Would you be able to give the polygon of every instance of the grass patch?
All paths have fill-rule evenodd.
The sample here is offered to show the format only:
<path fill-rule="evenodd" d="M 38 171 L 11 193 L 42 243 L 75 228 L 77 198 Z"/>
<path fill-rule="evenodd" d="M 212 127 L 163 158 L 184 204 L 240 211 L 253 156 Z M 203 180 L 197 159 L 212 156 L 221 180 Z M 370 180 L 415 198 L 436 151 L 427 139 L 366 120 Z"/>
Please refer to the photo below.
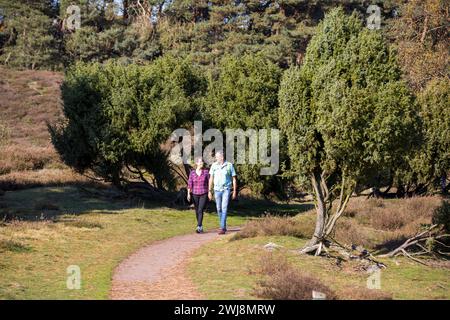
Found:
<path fill-rule="evenodd" d="M 64 225 L 78 228 L 97 229 L 95 228 L 102 229 L 103 227 L 103 225 L 97 222 L 85 221 L 76 220 L 74 221 L 63 221 Z"/>
<path fill-rule="evenodd" d="M 392 300 L 393 298 L 392 294 L 384 291 L 359 287 L 348 287 L 340 291 L 340 299 L 343 300 Z"/>
<path fill-rule="evenodd" d="M 78 192 L 76 187 L 48 187 L 30 189 L 5 193 L 2 200 L 8 210 L 14 213 L 15 219 L 0 226 L 0 255 L 1 276 L 0 281 L 0 299 L 108 299 L 112 274 L 116 265 L 134 251 L 146 244 L 177 235 L 195 232 L 196 220 L 193 210 L 176 210 L 155 204 L 147 204 L 137 207 L 126 201 L 114 201 L 89 197 Z M 67 267 L 71 265 L 77 265 L 81 268 L 82 286 L 81 290 L 70 290 L 66 287 Z M 58 206 L 59 210 L 47 215 L 47 219 L 39 220 L 40 212 L 35 210 L 33 204 L 42 199 Z M 217 214 L 206 214 L 204 224 L 206 229 L 218 228 Z M 246 219 L 245 215 L 233 216 L 229 218 L 230 227 L 244 224 Z"/>
<path fill-rule="evenodd" d="M 285 257 L 292 267 L 300 273 L 313 277 L 336 293 L 338 299 L 450 299 L 450 286 L 449 269 L 419 265 L 405 258 L 382 260 L 389 266 L 381 271 L 381 290 L 367 289 L 367 281 L 369 274 L 361 269 L 359 264 L 355 262 L 349 262 L 339 266 L 334 259 L 329 259 L 307 255 L 299 255 L 296 250 L 302 247 L 306 241 L 292 236 L 268 236 L 249 238 L 238 241 L 229 241 L 230 235 L 218 241 L 208 244 L 199 249 L 188 263 L 188 272 L 201 293 L 208 299 L 259 299 L 256 290 L 265 276 L 261 271 L 261 259 L 267 253 L 263 246 L 270 241 L 282 246 L 278 253 Z"/>
<path fill-rule="evenodd" d="M 19 242 L 11 240 L 0 240 L 0 252 L 4 252 L 8 251 L 11 252 L 16 252 L 20 253 L 23 252 L 27 252 L 31 251 L 31 247 L 25 245 Z"/>

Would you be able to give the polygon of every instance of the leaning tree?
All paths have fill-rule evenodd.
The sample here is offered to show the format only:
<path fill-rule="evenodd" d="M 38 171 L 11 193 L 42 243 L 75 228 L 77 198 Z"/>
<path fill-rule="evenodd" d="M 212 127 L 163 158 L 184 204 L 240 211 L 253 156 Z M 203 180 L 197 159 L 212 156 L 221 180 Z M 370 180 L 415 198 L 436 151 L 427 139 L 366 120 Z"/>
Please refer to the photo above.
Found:
<path fill-rule="evenodd" d="M 380 32 L 365 28 L 360 17 L 355 13 L 350 16 L 345 15 L 341 7 L 331 11 L 320 24 L 315 35 L 309 43 L 303 64 L 299 67 L 293 67 L 286 71 L 283 77 L 279 94 L 280 108 L 279 124 L 287 138 L 292 171 L 309 181 L 315 198 L 317 216 L 314 234 L 302 252 L 319 254 L 332 238 L 336 222 L 343 213 L 356 185 L 365 183 L 382 169 L 396 166 L 404 154 L 414 142 L 417 123 L 417 107 L 405 84 L 401 80 L 401 74 L 397 65 L 395 52 L 386 44 Z"/>

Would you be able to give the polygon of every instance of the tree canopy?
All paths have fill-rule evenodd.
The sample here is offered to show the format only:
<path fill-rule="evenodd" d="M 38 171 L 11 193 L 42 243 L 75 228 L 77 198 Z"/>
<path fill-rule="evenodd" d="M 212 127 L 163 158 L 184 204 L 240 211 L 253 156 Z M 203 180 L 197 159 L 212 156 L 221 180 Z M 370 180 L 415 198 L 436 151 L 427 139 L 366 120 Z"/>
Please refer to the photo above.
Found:
<path fill-rule="evenodd" d="M 319 25 L 318 30 L 309 43 L 303 65 L 299 67 L 293 67 L 286 71 L 281 84 L 280 95 L 280 126 L 286 134 L 292 170 L 310 179 L 317 203 L 317 223 L 315 233 L 309 247 L 315 250 L 319 248 L 320 244 L 332 231 L 335 222 L 342 213 L 356 185 L 383 168 L 395 166 L 412 145 L 417 127 L 418 120 L 415 102 L 406 85 L 401 79 L 401 73 L 396 64 L 396 53 L 389 48 L 379 31 L 365 29 L 357 13 L 347 16 L 342 9 L 332 9 Z M 335 198 L 339 200 L 334 213 L 330 212 L 332 203 Z"/>
<path fill-rule="evenodd" d="M 0 0 L 0 62 L 10 67 L 68 70 L 63 89 L 63 102 L 68 121 L 53 127 L 54 141 L 66 161 L 81 171 L 88 167 L 104 168 L 99 173 L 111 180 L 114 172 L 116 183 L 126 176 L 119 171 L 127 166 L 154 175 L 148 167 L 164 169 L 163 162 L 144 163 L 143 159 L 165 159 L 160 146 L 164 136 L 185 119 L 203 119 L 208 127 L 254 129 L 283 127 L 285 135 L 280 139 L 282 167 L 303 181 L 319 170 L 331 185 L 345 181 L 361 190 L 370 187 L 396 186 L 398 195 L 433 191 L 441 181 L 445 191 L 448 178 L 448 162 L 446 132 L 447 121 L 441 117 L 446 114 L 448 74 L 448 7 L 443 0 L 409 1 L 377 1 L 382 17 L 380 30 L 369 30 L 365 27 L 369 2 L 348 0 L 314 1 L 158 0 L 28 0 L 22 1 Z M 257 193 L 268 194 L 281 180 L 257 175 L 257 166 L 242 166 L 240 179 Z M 66 9 L 72 4 L 80 6 L 81 28 L 74 30 L 68 29 L 70 13 Z M 179 72 L 162 68 L 162 61 L 179 61 L 193 73 L 171 77 Z M 197 88 L 193 91 L 176 83 L 183 78 Z M 103 128 L 87 128 L 93 123 L 102 123 Z M 66 142 L 78 152 L 63 148 Z M 281 86 L 282 70 L 287 70 Z M 150 65 L 159 65 L 163 70 L 157 70 Z M 421 108 L 418 122 L 416 108 Z"/>
<path fill-rule="evenodd" d="M 195 63 L 207 67 L 217 65 L 224 54 L 243 55 L 259 52 L 282 68 L 301 63 L 307 43 L 314 32 L 315 27 L 329 9 L 341 5 L 348 13 L 355 9 L 366 15 L 367 5 L 350 0 L 318 1 L 294 0 L 272 1 L 250 0 L 246 1 L 226 0 L 201 1 L 193 0 L 91 0 L 23 1 L 19 4 L 13 0 L 0 0 L 0 9 L 9 7 L 38 10 L 40 15 L 33 13 L 29 18 L 28 25 L 33 25 L 36 32 L 50 38 L 34 37 L 35 46 L 40 44 L 58 53 L 49 62 L 52 68 L 59 69 L 77 61 L 104 61 L 117 58 L 126 59 L 139 63 L 153 60 L 162 55 L 169 54 L 179 57 L 190 57 Z M 31 35 L 31 31 L 24 34 L 18 31 L 25 26 L 15 30 L 15 26 L 20 24 L 23 19 L 9 10 L 4 10 L 4 27 L 20 42 L 22 37 Z M 81 28 L 74 30 L 68 29 L 68 20 L 71 14 L 67 12 L 68 5 L 76 5 L 80 7 Z M 382 8 L 385 20 L 391 19 L 395 1 L 384 1 L 379 3 Z M 12 58 L 7 61 L 10 66 L 29 67 L 15 61 L 18 51 L 11 54 Z M 16 43 L 10 41 L 0 45 L 0 51 L 12 50 Z M 38 57 L 44 53 L 35 50 L 30 52 L 31 56 Z M 49 68 L 49 64 L 37 63 L 36 68 Z"/>
<path fill-rule="evenodd" d="M 220 130 L 224 133 L 226 129 L 240 129 L 244 131 L 248 129 L 276 129 L 278 125 L 278 91 L 282 73 L 280 68 L 269 60 L 260 55 L 246 55 L 241 58 L 230 56 L 225 57 L 221 62 L 216 73 L 210 76 L 207 96 L 204 104 L 203 117 L 209 125 Z M 271 190 L 280 192 L 279 179 L 273 176 L 260 176 L 261 164 L 239 164 L 238 167 L 240 183 L 245 185 L 257 194 L 262 193 L 267 195 Z M 246 142 L 246 154 L 250 153 Z"/>
<path fill-rule="evenodd" d="M 102 65 L 95 63 L 80 63 L 69 69 L 62 87 L 65 121 L 56 126 L 50 126 L 53 142 L 64 162 L 82 173 L 91 168 L 97 175 L 120 186 L 125 177 L 123 168 L 133 168 L 138 171 L 140 177 L 145 180 L 143 172 L 147 172 L 155 181 L 155 188 L 165 188 L 169 182 L 163 179 L 168 173 L 167 152 L 160 148 L 174 129 L 185 126 L 195 111 L 198 95 L 205 87 L 205 83 L 201 76 L 187 62 L 167 56 L 145 66 L 127 65 L 112 62 Z"/>

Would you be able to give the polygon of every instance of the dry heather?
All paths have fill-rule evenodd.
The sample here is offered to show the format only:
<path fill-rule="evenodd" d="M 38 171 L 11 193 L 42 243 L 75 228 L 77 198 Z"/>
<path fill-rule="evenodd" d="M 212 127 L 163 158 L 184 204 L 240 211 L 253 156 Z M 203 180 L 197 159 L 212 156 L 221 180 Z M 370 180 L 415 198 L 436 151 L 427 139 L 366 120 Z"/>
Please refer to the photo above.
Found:
<path fill-rule="evenodd" d="M 60 104 L 60 91 L 59 87 L 63 77 L 61 73 L 46 71 L 20 71 L 8 69 L 0 66 L 0 107 L 1 113 L 0 128 L 6 138 L 0 149 L 0 175 L 14 171 L 31 170 L 60 166 L 59 159 L 51 144 L 46 122 L 52 122 L 62 115 Z"/>
<path fill-rule="evenodd" d="M 361 245 L 370 249 L 391 248 L 418 232 L 423 224 L 429 224 L 434 210 L 443 201 L 438 197 L 420 197 L 405 199 L 386 200 L 378 199 L 367 199 L 362 196 L 351 200 L 344 216 L 338 221 L 333 238 L 344 244 L 349 244 Z M 311 210 L 293 217 L 280 217 L 268 216 L 263 219 L 252 220 L 245 225 L 240 232 L 233 236 L 232 240 L 261 236 L 269 236 L 280 235 L 310 238 L 314 230 L 315 216 L 315 211 Z"/>
<path fill-rule="evenodd" d="M 356 198 L 352 199 L 347 209 L 347 215 L 354 215 L 360 224 L 372 226 L 372 228 L 389 231 L 396 230 L 411 231 L 416 230 L 421 223 L 429 223 L 434 209 L 443 201 L 438 197 L 415 197 L 413 198 L 388 200 Z"/>
<path fill-rule="evenodd" d="M 280 255 L 276 255 L 269 253 L 261 258 L 261 272 L 265 277 L 259 283 L 259 287 L 255 290 L 255 294 L 261 298 L 277 300 L 313 300 L 313 291 L 322 293 L 326 295 L 326 299 L 331 300 L 337 299 L 336 294 L 319 280 L 309 275 L 302 273 L 292 266 L 289 263 L 285 257 Z"/>
<path fill-rule="evenodd" d="M 377 248 L 382 249 L 383 247 L 392 248 L 418 232 L 423 224 L 430 224 L 434 208 L 439 206 L 442 201 L 441 197 L 433 197 L 418 197 L 403 199 L 381 200 L 383 199 L 366 199 L 361 197 L 352 199 L 349 204 L 345 216 L 338 222 L 335 235 L 336 239 L 349 244 L 355 244 L 364 246 L 368 248 Z"/>
<path fill-rule="evenodd" d="M 351 286 L 338 291 L 339 299 L 344 300 L 392 300 L 393 296 L 392 294 L 381 290 L 377 290 L 369 289 L 361 287 L 357 287 Z"/>
<path fill-rule="evenodd" d="M 49 186 L 80 185 L 94 185 L 100 187 L 105 185 L 99 182 L 95 182 L 83 176 L 76 173 L 70 169 L 41 169 L 43 170 L 29 171 L 23 171 L 13 172 L 4 175 L 0 175 L 0 189 L 7 190 L 18 190 L 32 187 Z"/>
<path fill-rule="evenodd" d="M 1 148 L 0 157 L 0 174 L 7 174 L 16 171 L 37 170 L 50 167 L 57 168 L 61 168 L 64 166 L 59 163 L 59 158 L 54 149 L 53 146 L 48 145 L 43 147 L 41 146 L 31 146 L 25 147 L 21 145 L 8 145 Z"/>
<path fill-rule="evenodd" d="M 334 290 L 323 284 L 321 280 L 311 275 L 300 270 L 290 263 L 284 255 L 270 252 L 264 255 L 261 259 L 260 268 L 259 272 L 265 277 L 259 282 L 255 293 L 258 297 L 277 300 L 309 300 L 313 299 L 312 293 L 315 291 L 325 294 L 327 300 L 388 300 L 393 299 L 392 294 L 379 290 L 371 290 L 363 287 L 349 286 L 343 287 L 338 290 Z"/>
<path fill-rule="evenodd" d="M 0 135 L 4 138 L 0 147 L 0 190 L 14 190 L 39 186 L 57 186 L 71 184 L 86 184 L 91 183 L 88 179 L 75 173 L 62 164 L 58 155 L 52 145 L 47 127 L 48 122 L 52 123 L 62 116 L 60 96 L 60 85 L 63 79 L 62 73 L 46 71 L 17 71 L 0 66 L 0 108 L 1 112 L 0 127 Z"/>
<path fill-rule="evenodd" d="M 292 236 L 302 238 L 308 237 L 313 231 L 314 226 L 313 224 L 313 220 L 309 219 L 310 223 L 306 223 L 295 218 L 274 216 L 268 215 L 261 219 L 251 220 L 243 227 L 241 231 L 235 234 L 231 239 L 234 240 L 238 240 L 246 238 L 250 238 L 260 236 L 270 236 L 277 235 Z"/>

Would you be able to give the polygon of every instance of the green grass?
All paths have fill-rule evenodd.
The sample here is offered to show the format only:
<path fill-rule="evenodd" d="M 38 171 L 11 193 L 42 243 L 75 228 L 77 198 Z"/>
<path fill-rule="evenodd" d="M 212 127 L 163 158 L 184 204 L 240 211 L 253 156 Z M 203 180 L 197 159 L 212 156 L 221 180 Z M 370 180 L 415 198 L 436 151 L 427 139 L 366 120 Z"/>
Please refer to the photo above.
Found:
<path fill-rule="evenodd" d="M 126 201 L 113 201 L 89 197 L 74 187 L 48 188 L 31 189 L 6 193 L 1 199 L 1 213 L 8 213 L 25 220 L 0 224 L 0 299 L 107 299 L 110 288 L 112 272 L 115 266 L 127 256 L 142 246 L 153 241 L 192 232 L 196 225 L 194 212 L 190 210 L 175 210 L 155 204 L 133 204 Z M 68 290 L 66 286 L 67 272 L 68 265 L 77 265 L 81 267 L 82 286 L 81 290 Z M 215 214 L 210 213 L 205 216 L 205 229 L 217 228 L 217 218 Z M 228 221 L 230 226 L 242 225 L 247 217 L 242 214 L 231 216 Z M 35 203 L 47 203 L 59 210 L 38 210 Z"/>
<path fill-rule="evenodd" d="M 299 248 L 305 244 L 305 240 L 287 236 L 266 237 L 265 236 L 234 241 L 229 241 L 230 236 L 206 245 L 199 249 L 189 261 L 188 270 L 190 276 L 203 295 L 209 299 L 256 299 L 254 290 L 262 276 L 259 271 L 265 251 L 262 246 L 270 242 L 283 246 L 279 251 L 287 257 L 290 262 L 302 272 L 306 272 L 322 280 L 323 283 L 338 292 L 358 287 L 365 288 L 369 273 L 355 270 L 356 264 L 348 263 L 341 268 L 335 264 L 335 260 L 298 254 L 295 250 Z M 394 299 L 450 299 L 450 284 L 449 269 L 424 266 L 403 258 L 383 260 L 389 267 L 381 271 L 381 290 L 392 293 Z"/>
<path fill-rule="evenodd" d="M 124 201 L 114 201 L 91 196 L 75 187 L 47 187 L 8 192 L 0 198 L 0 216 L 5 213 L 22 219 L 0 224 L 0 299 L 108 299 L 112 273 L 116 265 L 134 251 L 148 243 L 180 234 L 192 233 L 195 226 L 195 216 L 192 210 L 178 210 L 165 207 L 161 204 Z M 262 246 L 271 241 L 283 246 L 280 251 L 294 266 L 315 276 L 337 292 L 348 288 L 365 287 L 368 273 L 356 270 L 355 265 L 349 263 L 340 268 L 330 259 L 298 255 L 295 250 L 303 245 L 306 240 L 288 236 L 263 236 L 234 241 L 230 241 L 231 234 L 207 245 L 198 250 L 188 263 L 188 272 L 202 294 L 209 299 L 255 299 L 254 290 L 262 276 L 258 270 L 265 251 Z M 385 261 L 389 268 L 382 271 L 381 284 L 382 290 L 393 294 L 394 299 L 450 299 L 450 286 L 449 269 L 422 266 L 403 258 Z M 293 215 L 310 208 L 311 204 L 299 204 L 283 205 L 254 200 L 243 200 L 232 203 L 228 222 L 230 226 L 242 225 L 249 219 L 257 219 L 261 214 L 270 213 L 274 215 Z M 67 267 L 71 265 L 77 265 L 81 268 L 82 286 L 81 290 L 70 290 L 66 288 Z M 204 223 L 206 229 L 217 228 L 217 218 L 211 206 Z M 297 215 L 295 219 L 311 219 L 310 215 Z"/>

